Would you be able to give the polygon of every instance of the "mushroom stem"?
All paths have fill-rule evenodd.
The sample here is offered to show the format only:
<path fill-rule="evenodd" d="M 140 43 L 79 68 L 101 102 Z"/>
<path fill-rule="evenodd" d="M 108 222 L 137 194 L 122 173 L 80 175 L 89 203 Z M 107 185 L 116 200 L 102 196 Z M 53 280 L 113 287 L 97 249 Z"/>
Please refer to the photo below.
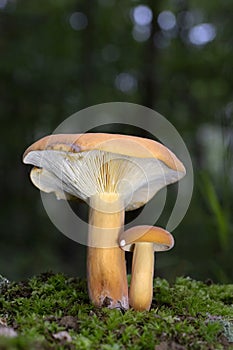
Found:
<path fill-rule="evenodd" d="M 89 228 L 88 237 L 87 273 L 89 296 L 94 305 L 99 307 L 104 306 L 111 308 L 121 308 L 128 309 L 128 290 L 125 257 L 125 252 L 121 250 L 118 244 L 119 234 L 122 232 L 124 223 L 124 207 L 119 195 L 115 193 L 102 193 L 91 197 L 90 202 Z"/>
<path fill-rule="evenodd" d="M 153 286 L 154 264 L 154 254 L 153 243 L 144 243 L 140 242 L 135 244 L 133 253 L 132 272 L 129 295 L 129 302 L 131 307 L 136 310 L 140 311 L 145 310 L 149 310 L 151 305 L 153 293 Z"/>

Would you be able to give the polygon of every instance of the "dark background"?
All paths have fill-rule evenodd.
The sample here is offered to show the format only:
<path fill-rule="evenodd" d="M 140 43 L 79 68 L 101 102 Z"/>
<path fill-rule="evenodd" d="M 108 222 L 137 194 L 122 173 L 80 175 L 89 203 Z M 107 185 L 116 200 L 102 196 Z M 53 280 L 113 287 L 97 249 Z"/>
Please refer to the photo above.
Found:
<path fill-rule="evenodd" d="M 62 235 L 51 223 L 42 205 L 39 192 L 31 183 L 28 176 L 31 168 L 22 164 L 21 157 L 27 146 L 39 138 L 50 133 L 67 117 L 77 111 L 95 104 L 116 101 L 137 103 L 154 109 L 166 117 L 176 128 L 184 140 L 192 157 L 195 179 L 193 198 L 188 212 L 181 224 L 173 233 L 177 243 L 171 252 L 157 255 L 157 275 L 173 280 L 177 275 L 185 275 L 204 280 L 210 278 L 217 282 L 233 282 L 233 226 L 232 222 L 233 200 L 233 68 L 233 1 L 197 1 L 173 0 L 167 1 L 79 0 L 0 0 L 0 105 L 1 137 L 0 160 L 0 273 L 10 279 L 18 280 L 46 270 L 60 271 L 72 275 L 85 275 L 85 248 Z"/>

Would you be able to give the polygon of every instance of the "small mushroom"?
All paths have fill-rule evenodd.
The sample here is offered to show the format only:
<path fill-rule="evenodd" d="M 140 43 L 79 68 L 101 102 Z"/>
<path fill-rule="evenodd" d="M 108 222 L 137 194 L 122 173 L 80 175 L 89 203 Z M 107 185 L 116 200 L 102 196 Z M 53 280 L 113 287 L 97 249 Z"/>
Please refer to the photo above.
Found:
<path fill-rule="evenodd" d="M 129 303 L 132 308 L 140 311 L 145 310 L 149 310 L 151 306 L 153 291 L 154 260 L 154 252 L 165 251 L 170 250 L 174 244 L 173 236 L 167 231 L 159 227 L 158 227 L 144 225 L 131 228 L 122 233 L 119 238 L 119 246 L 126 251 L 133 251 L 132 274 L 129 295 Z"/>
<path fill-rule="evenodd" d="M 23 158 L 24 163 L 34 165 L 31 174 L 31 179 L 34 185 L 44 192 L 54 192 L 58 199 L 70 199 L 75 197 L 87 202 L 90 208 L 89 221 L 87 267 L 87 275 L 89 295 L 95 306 L 107 306 L 111 308 L 128 308 L 128 291 L 124 251 L 118 245 L 119 235 L 123 232 L 125 211 L 137 209 L 147 203 L 161 188 L 182 178 L 185 174 L 185 169 L 183 165 L 173 153 L 163 145 L 155 141 L 133 136 L 113 134 L 88 133 L 86 134 L 66 134 L 50 135 L 39 140 L 30 146 L 25 152 Z"/>

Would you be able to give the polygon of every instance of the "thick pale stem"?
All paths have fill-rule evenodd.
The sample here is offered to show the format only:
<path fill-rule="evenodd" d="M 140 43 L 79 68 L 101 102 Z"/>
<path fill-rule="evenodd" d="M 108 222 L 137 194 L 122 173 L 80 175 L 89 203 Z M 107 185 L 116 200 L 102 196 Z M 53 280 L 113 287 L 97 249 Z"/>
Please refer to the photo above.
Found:
<path fill-rule="evenodd" d="M 154 264 L 154 254 L 153 243 L 140 243 L 135 244 L 133 253 L 132 272 L 132 276 L 130 285 L 129 300 L 130 305 L 133 309 L 141 311 L 144 310 L 149 310 L 151 305 L 153 293 L 153 286 Z"/>
<path fill-rule="evenodd" d="M 125 253 L 118 247 L 118 238 L 124 227 L 124 208 L 118 194 L 114 193 L 102 193 L 91 198 L 90 203 L 89 229 L 88 236 L 87 276 L 88 280 L 88 289 L 90 298 L 96 307 L 105 306 L 111 308 L 121 308 L 128 309 L 128 290 L 125 257 Z"/>

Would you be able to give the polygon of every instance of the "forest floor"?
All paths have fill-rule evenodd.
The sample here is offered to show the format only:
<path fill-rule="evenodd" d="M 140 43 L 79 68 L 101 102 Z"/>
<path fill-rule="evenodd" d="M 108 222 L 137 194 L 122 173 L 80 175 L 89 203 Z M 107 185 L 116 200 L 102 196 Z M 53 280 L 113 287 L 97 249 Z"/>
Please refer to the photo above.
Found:
<path fill-rule="evenodd" d="M 85 281 L 78 278 L 72 278 L 59 274 L 45 273 L 24 281 L 9 283 L 4 279 L 0 279 L 0 350 L 48 350 L 52 349 L 57 350 L 91 349 L 102 350 L 141 349 L 146 350 L 210 350 L 233 349 L 233 285 L 225 285 L 213 284 L 210 280 L 205 283 L 187 278 L 177 278 L 175 284 L 169 284 L 166 280 L 158 278 L 154 279 L 154 296 L 151 311 L 137 312 L 133 310 L 124 311 L 95 308 L 89 301 Z"/>

